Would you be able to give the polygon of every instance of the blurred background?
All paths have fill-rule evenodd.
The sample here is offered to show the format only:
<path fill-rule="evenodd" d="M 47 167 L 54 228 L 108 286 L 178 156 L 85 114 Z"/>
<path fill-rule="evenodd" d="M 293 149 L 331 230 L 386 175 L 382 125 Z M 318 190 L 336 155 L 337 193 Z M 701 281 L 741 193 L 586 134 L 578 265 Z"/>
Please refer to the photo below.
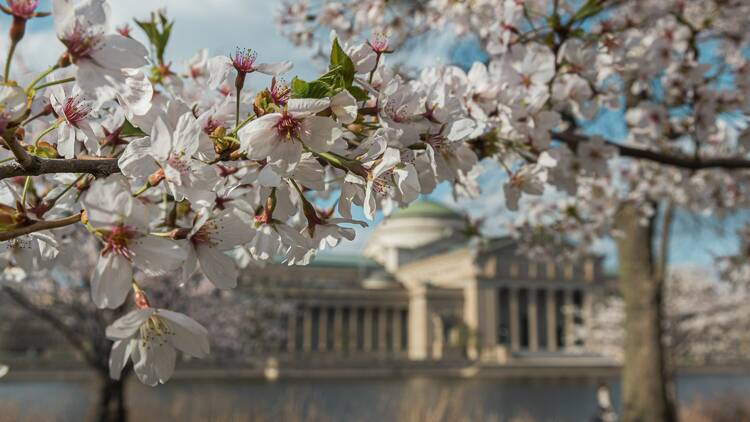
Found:
<path fill-rule="evenodd" d="M 96 253 L 93 245 L 81 244 L 93 261 L 0 291 L 0 361 L 13 369 L 0 382 L 0 421 L 111 420 L 113 413 L 133 420 L 230 421 L 239 420 L 451 421 L 455 420 L 582 421 L 598 416 L 609 403 L 616 414 L 619 409 L 623 305 L 617 294 L 617 265 L 611 241 L 602 241 L 590 255 L 564 265 L 551 258 L 525 258 L 505 229 L 514 216 L 506 214 L 501 189 L 505 174 L 490 163 L 484 163 L 481 199 L 456 201 L 448 186 L 440 186 L 433 194 L 358 231 L 357 239 L 320 256 L 308 267 L 269 266 L 245 268 L 237 290 L 222 293 L 203 283 L 192 283 L 177 295 L 171 287 L 177 282 L 166 278 L 147 281 L 157 303 L 189 314 L 209 329 L 213 348 L 209 360 L 180 360 L 175 377 L 166 385 L 149 389 L 127 373 L 120 382 L 108 380 L 109 343 L 103 336 L 104 328 L 118 315 L 97 310 L 90 301 L 88 280 Z M 750 420 L 750 364 L 750 301 L 724 290 L 713 267 L 713 257 L 736 252 L 740 241 L 732 234 L 747 221 L 747 215 L 735 214 L 720 219 L 677 212 L 672 222 L 665 322 L 669 360 L 676 366 L 675 391 L 684 421 Z M 296 48 L 277 32 L 275 20 L 280 4 L 265 0 L 112 1 L 113 21 L 119 24 L 146 17 L 154 8 L 163 6 L 176 22 L 169 48 L 170 57 L 187 61 L 199 46 L 208 48 L 211 55 L 232 53 L 237 46 L 254 48 L 262 62 L 293 60 L 293 74 L 305 79 L 315 78 L 321 67 L 309 50 Z M 423 36 L 392 59 L 405 65 L 422 67 L 437 63 L 453 63 L 465 68 L 482 54 L 470 39 L 457 39 L 448 32 Z M 17 59 L 31 71 L 54 63 L 61 50 L 50 19 L 33 19 Z M 6 33 L 9 19 L 0 19 L 0 33 Z M 480 221 L 485 237 L 472 236 Z M 45 0 L 39 9 L 51 9 Z"/>

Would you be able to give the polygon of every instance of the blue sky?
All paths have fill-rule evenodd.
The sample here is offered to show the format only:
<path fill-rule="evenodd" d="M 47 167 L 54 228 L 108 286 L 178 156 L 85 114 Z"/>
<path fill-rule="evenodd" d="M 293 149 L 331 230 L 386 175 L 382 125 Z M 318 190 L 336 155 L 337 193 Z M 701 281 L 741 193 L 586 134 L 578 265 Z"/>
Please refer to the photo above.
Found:
<path fill-rule="evenodd" d="M 132 17 L 146 18 L 154 8 L 166 7 L 169 18 L 177 20 L 167 54 L 177 69 L 200 47 L 207 47 L 212 54 L 229 54 L 237 47 L 252 48 L 258 52 L 259 61 L 265 62 L 291 60 L 296 64 L 289 76 L 296 75 L 304 79 L 316 78 L 316 67 L 309 58 L 309 51 L 298 49 L 277 33 L 275 25 L 275 13 L 281 2 L 262 0 L 111 0 L 113 25 L 132 23 Z M 737 240 L 733 233 L 747 217 L 735 216 L 723 221 L 707 216 L 699 217 L 678 213 L 671 245 L 671 259 L 674 264 L 689 264 L 705 267 L 710 266 L 713 254 L 725 254 L 737 249 Z M 438 63 L 466 63 L 483 58 L 472 45 L 472 40 L 456 41 L 449 30 L 420 39 L 413 50 L 398 59 L 410 65 L 421 66 Z M 475 217 L 489 217 L 490 227 L 498 227 L 512 215 L 505 210 L 501 189 L 504 176 L 495 166 L 487 165 L 487 171 L 480 180 L 485 192 L 480 200 L 454 203 L 448 186 L 440 186 L 430 197 L 458 208 L 471 211 Z M 55 39 L 51 18 L 33 19 L 28 25 L 27 34 L 18 50 L 20 59 L 31 71 L 45 68 L 55 61 L 62 51 L 62 45 Z M 603 119 L 592 130 L 603 134 L 612 139 L 622 138 L 624 129 L 621 116 L 613 115 Z M 355 253 L 365 243 L 369 229 L 364 229 L 354 243 L 337 248 L 336 253 Z M 613 265 L 611 242 L 601 245 L 601 252 L 610 254 L 609 265 Z M 0 33 L 7 33 L 10 18 L 0 17 Z M 40 10 L 50 10 L 50 0 L 42 0 Z M 3 37 L 0 42 L 3 52 L 7 47 L 7 37 Z M 378 215 L 371 227 L 383 217 Z M 718 229 L 723 229 L 723 235 L 717 236 Z M 137 29 L 133 32 L 140 36 Z M 360 211 L 358 217 L 363 218 Z"/>

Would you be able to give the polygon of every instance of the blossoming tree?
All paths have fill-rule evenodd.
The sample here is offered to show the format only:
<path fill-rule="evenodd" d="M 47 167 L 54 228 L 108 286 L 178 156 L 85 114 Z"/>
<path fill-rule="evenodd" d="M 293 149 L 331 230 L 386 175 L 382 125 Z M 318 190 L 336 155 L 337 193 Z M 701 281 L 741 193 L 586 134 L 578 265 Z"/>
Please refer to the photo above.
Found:
<path fill-rule="evenodd" d="M 503 189 L 507 208 L 519 214 L 513 229 L 532 254 L 551 246 L 572 245 L 571 254 L 584 249 L 595 239 L 612 234 L 617 236 L 625 317 L 624 420 L 674 420 L 666 385 L 659 308 L 664 275 L 653 240 L 659 218 L 676 205 L 692 211 L 715 212 L 746 206 L 748 135 L 745 125 L 749 110 L 750 68 L 747 61 L 749 3 L 740 0 L 530 1 L 381 0 L 298 2 L 285 5 L 278 19 L 284 34 L 298 44 L 317 44 L 324 27 L 334 31 L 324 46 L 327 68 L 316 80 L 281 79 L 291 71 L 291 62 L 260 64 L 253 50 L 239 49 L 232 55 L 212 57 L 202 49 L 179 70 L 164 58 L 172 25 L 162 13 L 136 23 L 148 35 L 150 50 L 131 38 L 128 25 L 112 30 L 106 0 L 54 0 L 51 13 L 62 52 L 58 61 L 40 75 L 13 74 L 12 59 L 22 42 L 27 20 L 47 17 L 34 0 L 11 0 L 1 9 L 13 19 L 0 99 L 0 128 L 5 149 L 0 158 L 0 240 L 14 264 L 29 272 L 44 270 L 66 248 L 76 247 L 64 237 L 70 226 L 82 227 L 102 245 L 91 283 L 93 301 L 102 308 L 119 308 L 131 297 L 135 308 L 105 331 L 115 343 L 109 364 L 115 373 L 131 358 L 137 376 L 148 385 L 168 380 L 177 350 L 198 357 L 208 354 L 207 331 L 188 316 L 159 308 L 138 280 L 179 271 L 186 279 L 198 270 L 220 290 L 235 287 L 239 264 L 278 258 L 291 265 L 307 264 L 317 252 L 354 236 L 352 205 L 362 206 L 366 218 L 404 206 L 444 182 L 458 195 L 479 196 L 480 159 L 496 163 L 508 174 Z M 445 65 L 412 70 L 393 67 L 387 56 L 413 38 L 444 28 L 472 37 L 488 58 L 465 69 Z M 616 138 L 602 128 L 611 121 L 622 121 L 624 135 Z M 257 78 L 268 87 L 253 94 L 244 86 L 248 78 Z M 335 209 L 319 209 L 317 198 L 337 198 Z M 543 195 L 557 201 L 533 201 Z"/>

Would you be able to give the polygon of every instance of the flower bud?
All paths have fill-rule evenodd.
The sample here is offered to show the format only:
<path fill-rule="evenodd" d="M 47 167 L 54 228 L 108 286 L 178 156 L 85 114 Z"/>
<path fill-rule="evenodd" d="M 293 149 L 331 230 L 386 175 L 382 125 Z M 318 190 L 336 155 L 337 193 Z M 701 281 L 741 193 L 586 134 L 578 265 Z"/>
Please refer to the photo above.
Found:
<path fill-rule="evenodd" d="M 9 35 L 12 43 L 18 43 L 23 37 L 25 33 L 27 19 L 17 16 L 13 16 L 13 22 L 10 28 Z"/>
<path fill-rule="evenodd" d="M 152 187 L 159 185 L 165 178 L 165 174 L 163 169 L 159 169 L 152 174 L 148 177 L 148 185 Z"/>
<path fill-rule="evenodd" d="M 145 309 L 150 307 L 150 305 L 148 300 L 144 292 L 139 288 L 135 287 L 135 283 L 134 285 L 135 292 L 134 296 L 134 300 L 135 304 L 138 309 Z"/>

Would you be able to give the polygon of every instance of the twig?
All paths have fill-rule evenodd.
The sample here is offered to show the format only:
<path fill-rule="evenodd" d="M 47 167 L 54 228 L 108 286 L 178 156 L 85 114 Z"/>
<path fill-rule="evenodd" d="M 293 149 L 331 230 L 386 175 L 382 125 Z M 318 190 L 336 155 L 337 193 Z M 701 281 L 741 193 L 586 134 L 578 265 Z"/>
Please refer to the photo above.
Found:
<path fill-rule="evenodd" d="M 81 217 L 81 213 L 56 220 L 39 221 L 27 226 L 22 227 L 0 232 L 0 241 L 6 241 L 24 235 L 44 230 L 62 227 L 74 224 L 80 221 Z"/>

